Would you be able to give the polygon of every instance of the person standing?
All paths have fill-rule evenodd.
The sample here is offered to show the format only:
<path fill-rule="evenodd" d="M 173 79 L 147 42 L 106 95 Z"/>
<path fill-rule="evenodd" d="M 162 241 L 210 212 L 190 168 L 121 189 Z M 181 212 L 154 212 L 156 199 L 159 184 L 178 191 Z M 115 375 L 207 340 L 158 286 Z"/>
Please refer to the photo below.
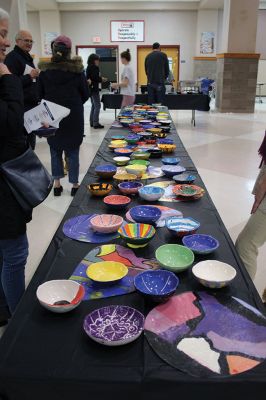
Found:
<path fill-rule="evenodd" d="M 260 168 L 260 172 L 256 181 L 253 191 L 255 198 L 250 217 L 247 223 L 238 237 L 236 241 L 236 248 L 251 278 L 254 279 L 257 271 L 257 265 L 258 249 L 266 243 L 266 132 L 265 135 L 264 140 L 259 150 L 262 160 Z M 264 300 L 266 303 L 266 289 L 264 292 Z"/>
<path fill-rule="evenodd" d="M 32 215 L 26 215 L 13 195 L 1 172 L 0 173 L 0 283 L 0 326 L 6 324 L 9 317 L 15 310 L 25 290 L 25 280 L 24 275 L 25 267 L 28 255 L 28 242 L 26 232 L 26 223 L 30 221 Z M 7 38 L 9 22 L 9 16 L 4 10 L 0 8 L 0 164 L 6 161 L 16 158 L 25 152 L 27 148 L 23 127 L 23 92 L 21 80 L 16 75 L 12 74 L 8 68 L 4 63 L 6 49 L 11 45 Z"/>
<path fill-rule="evenodd" d="M 15 38 L 16 42 L 14 49 L 6 56 L 5 63 L 10 71 L 12 73 L 18 76 L 22 82 L 24 97 L 24 112 L 25 112 L 38 105 L 38 94 L 37 81 L 39 74 L 39 70 L 35 68 L 32 56 L 30 54 L 31 48 L 32 50 L 33 41 L 31 33 L 27 31 L 22 30 L 17 33 Z M 36 144 L 36 137 L 34 133 L 27 134 L 26 129 L 24 132 L 27 138 L 28 143 L 34 151 Z"/>
<path fill-rule="evenodd" d="M 85 77 L 83 65 L 79 57 L 71 58 L 71 52 L 72 44 L 71 39 L 63 35 L 59 35 L 54 41 L 52 47 L 52 58 L 50 62 L 42 62 L 38 65 L 41 71 L 39 78 L 39 91 L 40 97 L 70 109 L 70 114 L 60 122 L 59 129 L 56 131 L 55 136 L 48 138 L 48 143 L 50 147 L 52 173 L 54 180 L 54 196 L 61 196 L 63 189 L 59 180 L 64 177 L 64 170 L 62 156 L 64 151 L 68 161 L 68 167 L 69 181 L 73 186 L 71 190 L 71 196 L 75 196 L 79 186 L 79 150 L 83 140 L 84 128 L 84 111 L 83 104 L 89 99 L 89 93 L 88 84 Z"/>
<path fill-rule="evenodd" d="M 99 123 L 99 118 L 101 106 L 100 95 L 100 91 L 99 84 L 107 81 L 107 78 L 101 77 L 99 66 L 100 62 L 100 57 L 96 54 L 93 53 L 88 57 L 86 73 L 87 80 L 90 82 L 91 96 L 91 105 L 90 122 L 90 126 L 96 129 L 101 129 L 105 127 Z"/>
<path fill-rule="evenodd" d="M 121 75 L 121 82 L 119 83 L 113 83 L 112 86 L 113 89 L 117 89 L 120 88 L 120 93 L 123 95 L 121 107 L 122 108 L 126 106 L 133 105 L 135 100 L 135 79 L 133 71 L 130 64 L 131 58 L 130 50 L 128 48 L 127 50 L 123 52 L 120 54 L 121 60 L 121 62 L 124 66 L 124 68 Z"/>
<path fill-rule="evenodd" d="M 148 104 L 160 103 L 163 104 L 165 95 L 165 82 L 169 75 L 169 64 L 167 56 L 165 53 L 161 52 L 160 44 L 157 42 L 155 42 L 152 47 L 153 51 L 146 56 L 145 63 L 145 71 L 147 76 L 148 92 Z"/>

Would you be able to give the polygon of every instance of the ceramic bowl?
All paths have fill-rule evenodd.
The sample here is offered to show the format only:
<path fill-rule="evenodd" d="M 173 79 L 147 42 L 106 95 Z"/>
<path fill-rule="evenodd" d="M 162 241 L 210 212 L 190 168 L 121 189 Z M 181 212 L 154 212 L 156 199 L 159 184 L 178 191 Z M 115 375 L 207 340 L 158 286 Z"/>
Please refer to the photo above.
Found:
<path fill-rule="evenodd" d="M 118 148 L 114 150 L 114 153 L 118 156 L 125 156 L 129 157 L 133 152 L 132 149 L 124 147 L 120 148 Z"/>
<path fill-rule="evenodd" d="M 153 301 L 158 302 L 163 302 L 168 300 L 175 292 L 179 284 L 179 280 L 177 276 L 173 272 L 165 270 L 154 270 L 152 271 L 145 271 L 137 275 L 134 279 L 134 283 L 136 290 L 147 298 Z"/>
<path fill-rule="evenodd" d="M 203 234 L 192 234 L 194 235 L 190 235 L 183 237 L 182 241 L 185 246 L 189 248 L 196 254 L 207 254 L 211 253 L 216 250 L 219 246 L 219 244 L 218 240 L 209 235 Z"/>
<path fill-rule="evenodd" d="M 169 133 L 171 130 L 171 126 L 169 126 L 161 125 L 162 132 L 167 133 Z"/>
<path fill-rule="evenodd" d="M 181 173 L 183 174 L 175 175 L 173 176 L 173 180 L 174 179 L 176 183 L 183 184 L 193 184 L 196 178 L 196 176 L 186 173 Z"/>
<path fill-rule="evenodd" d="M 130 195 L 134 195 L 137 194 L 139 189 L 143 187 L 143 184 L 140 182 L 123 182 L 118 185 L 119 190 L 124 194 Z"/>
<path fill-rule="evenodd" d="M 182 173 L 186 171 L 186 170 L 183 166 L 179 165 L 165 165 L 160 168 L 167 177 L 172 177 L 180 173 Z"/>
<path fill-rule="evenodd" d="M 223 262 L 218 261 L 214 260 L 205 260 L 197 264 L 192 268 L 192 272 L 194 276 L 200 283 L 206 287 L 211 288 L 222 288 L 226 286 L 232 282 L 236 275 L 236 270 L 230 265 Z"/>
<path fill-rule="evenodd" d="M 177 217 L 173 216 L 166 219 L 166 226 L 171 233 L 179 237 L 182 237 L 190 234 L 194 234 L 200 226 L 200 223 L 192 218 L 188 217 L 187 218 Z"/>
<path fill-rule="evenodd" d="M 96 282 L 109 283 L 113 283 L 118 281 L 125 277 L 128 273 L 128 269 L 124 264 L 120 262 L 110 261 L 101 261 L 103 262 L 98 262 L 90 264 L 86 271 L 87 276 L 92 280 Z"/>
<path fill-rule="evenodd" d="M 154 128 L 149 128 L 148 131 L 151 132 L 155 137 L 158 133 L 159 135 L 162 131 L 163 130 L 159 127 L 152 127 Z"/>
<path fill-rule="evenodd" d="M 157 260 L 162 267 L 175 273 L 178 273 L 184 271 L 192 265 L 194 261 L 194 255 L 192 251 L 186 247 L 176 244 L 167 244 L 159 247 L 156 251 L 155 255 Z"/>
<path fill-rule="evenodd" d="M 105 204 L 111 208 L 116 209 L 123 209 L 127 207 L 131 201 L 131 200 L 129 197 L 121 195 L 108 195 L 110 196 L 106 196 L 103 200 Z"/>
<path fill-rule="evenodd" d="M 124 140 L 112 140 L 110 144 L 111 144 L 112 147 L 123 147 L 128 144 L 127 143 L 125 140 Z"/>
<path fill-rule="evenodd" d="M 166 132 L 162 132 L 162 128 L 160 133 L 158 132 L 159 133 L 154 133 L 154 137 L 155 136 L 160 139 L 166 138 L 167 137 L 167 133 Z"/>
<path fill-rule="evenodd" d="M 152 225 L 140 223 L 128 223 L 120 228 L 118 231 L 122 239 L 126 242 L 129 247 L 134 248 L 140 248 L 145 247 L 148 243 L 154 236 L 156 232 L 155 228 Z"/>
<path fill-rule="evenodd" d="M 113 187 L 111 184 L 107 183 L 93 183 L 89 185 L 87 185 L 87 187 L 88 191 L 94 196 L 100 196 L 98 197 L 105 196 L 110 193 Z"/>
<path fill-rule="evenodd" d="M 123 218 L 117 215 L 109 214 L 102 214 L 94 217 L 90 220 L 90 223 L 92 228 L 95 232 L 107 234 L 108 233 L 117 232 L 120 227 L 123 223 Z"/>
<path fill-rule="evenodd" d="M 115 162 L 117 166 L 123 166 L 127 164 L 130 160 L 130 158 L 125 156 L 117 156 L 119 157 L 114 157 L 113 159 Z"/>
<path fill-rule="evenodd" d="M 201 188 L 195 185 L 191 185 L 181 184 L 182 185 L 177 185 L 173 187 L 173 193 L 177 196 L 187 197 L 191 197 L 198 196 L 200 193 L 201 195 L 202 190 Z"/>
<path fill-rule="evenodd" d="M 138 164 L 133 164 L 135 165 L 129 165 L 125 167 L 126 171 L 130 174 L 134 174 L 139 178 L 141 178 L 144 173 L 145 175 L 147 168 L 147 166 Z"/>
<path fill-rule="evenodd" d="M 112 141 L 117 140 L 125 141 L 123 140 L 125 140 L 125 136 L 123 135 L 114 135 L 111 137 Z"/>
<path fill-rule="evenodd" d="M 162 125 L 169 126 L 171 125 L 172 121 L 168 119 L 169 120 L 165 119 L 163 119 L 160 121 Z"/>
<path fill-rule="evenodd" d="M 153 202 L 158 200 L 164 195 L 165 191 L 164 189 L 156 186 L 145 186 L 140 189 L 139 188 L 139 193 L 140 197 L 147 201 Z"/>
<path fill-rule="evenodd" d="M 93 340 L 101 344 L 109 346 L 118 346 L 127 344 L 134 341 L 143 333 L 145 316 L 137 310 L 127 306 L 115 305 L 111 305 L 93 311 L 84 318 L 83 328 L 88 336 Z"/>
<path fill-rule="evenodd" d="M 157 220 L 161 217 L 161 211 L 159 208 L 151 206 L 136 206 L 132 208 L 131 208 L 129 212 L 134 221 L 141 223 L 154 224 L 155 224 Z"/>
<path fill-rule="evenodd" d="M 127 119 L 123 118 L 121 119 L 120 120 L 120 124 L 121 122 L 122 126 L 127 127 L 134 122 L 134 119 Z"/>
<path fill-rule="evenodd" d="M 113 178 L 116 184 L 122 183 L 123 182 L 127 182 L 134 181 L 138 178 L 137 177 L 135 174 L 121 173 L 119 174 L 115 174 Z"/>
<path fill-rule="evenodd" d="M 163 152 L 164 153 L 171 153 L 175 151 L 176 147 L 176 145 L 174 144 L 158 144 L 158 148 L 160 148 Z"/>
<path fill-rule="evenodd" d="M 162 163 L 165 165 L 171 165 L 171 166 L 179 164 L 180 160 L 179 158 L 175 157 L 166 157 L 162 158 Z"/>
<path fill-rule="evenodd" d="M 135 135 L 130 136 L 126 137 L 126 140 L 128 144 L 136 144 L 138 142 L 139 138 L 139 136 Z"/>
<path fill-rule="evenodd" d="M 158 142 L 158 144 L 174 144 L 174 143 L 173 139 L 165 138 L 161 139 L 159 139 Z"/>
<path fill-rule="evenodd" d="M 150 158 L 160 158 L 162 155 L 162 150 L 157 148 L 153 149 L 151 149 L 149 150 L 150 154 Z"/>
<path fill-rule="evenodd" d="M 150 162 L 146 160 L 131 160 L 129 163 L 129 165 L 145 165 L 147 168 L 150 164 Z"/>
<path fill-rule="evenodd" d="M 108 179 L 113 177 L 116 173 L 117 169 L 114 165 L 110 164 L 106 164 L 104 165 L 100 165 L 95 168 L 95 171 L 97 175 L 101 178 Z"/>
<path fill-rule="evenodd" d="M 132 157 L 133 159 L 144 160 L 148 160 L 150 156 L 150 153 L 146 152 L 133 152 Z"/>
<path fill-rule="evenodd" d="M 36 294 L 39 301 L 42 306 L 48 310 L 57 313 L 65 313 L 70 311 L 76 308 L 81 302 L 85 294 L 85 290 L 83 286 L 78 283 L 71 280 L 52 280 L 44 283 L 38 287 Z"/>

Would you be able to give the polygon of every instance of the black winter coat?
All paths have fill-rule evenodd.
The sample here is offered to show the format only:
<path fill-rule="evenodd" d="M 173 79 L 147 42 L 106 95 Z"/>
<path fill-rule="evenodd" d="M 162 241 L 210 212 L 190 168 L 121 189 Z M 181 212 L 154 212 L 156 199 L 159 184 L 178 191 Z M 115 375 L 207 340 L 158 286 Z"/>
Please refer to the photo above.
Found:
<path fill-rule="evenodd" d="M 24 97 L 24 107 L 25 111 L 26 111 L 36 106 L 38 102 L 38 90 L 37 79 L 35 83 L 29 74 L 24 75 L 24 72 L 27 65 L 33 68 L 35 68 L 33 61 L 33 59 L 30 54 L 22 50 L 17 46 L 15 46 L 13 51 L 7 54 L 5 61 L 5 63 L 9 69 L 11 73 L 17 75 L 20 79 L 23 87 Z"/>
<path fill-rule="evenodd" d="M 92 81 L 91 86 L 91 91 L 94 93 L 99 93 L 100 89 L 99 88 L 99 83 L 103 82 L 102 81 L 102 76 L 101 78 L 99 67 L 95 65 L 88 65 L 87 69 L 86 70 L 86 77 Z"/>
<path fill-rule="evenodd" d="M 19 156 L 27 149 L 23 129 L 23 115 L 24 111 L 23 98 L 23 92 L 21 82 L 15 75 L 4 75 L 0 80 L 0 163 L 10 160 Z M 31 216 L 26 216 L 4 180 L 0 173 L 0 239 L 13 239 L 25 233 L 26 229 L 26 224 L 31 218 Z"/>
<path fill-rule="evenodd" d="M 48 139 L 49 145 L 55 149 L 62 150 L 67 150 L 74 149 L 80 146 L 83 140 L 84 128 L 84 113 L 83 104 L 88 100 L 89 96 L 88 84 L 85 75 L 83 66 L 79 58 L 63 62 L 58 62 L 40 63 L 39 67 L 41 71 L 39 78 L 39 92 L 40 98 L 53 102 L 68 108 L 71 110 L 69 115 L 61 121 L 55 136 Z"/>

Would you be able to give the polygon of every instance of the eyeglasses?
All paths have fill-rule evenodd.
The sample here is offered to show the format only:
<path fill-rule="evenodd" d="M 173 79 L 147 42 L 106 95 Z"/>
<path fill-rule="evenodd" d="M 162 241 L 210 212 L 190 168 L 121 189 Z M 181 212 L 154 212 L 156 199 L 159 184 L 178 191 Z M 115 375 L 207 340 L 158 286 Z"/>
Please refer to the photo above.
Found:
<path fill-rule="evenodd" d="M 30 44 L 34 44 L 34 41 L 29 39 L 17 39 L 24 42 L 25 43 Z"/>

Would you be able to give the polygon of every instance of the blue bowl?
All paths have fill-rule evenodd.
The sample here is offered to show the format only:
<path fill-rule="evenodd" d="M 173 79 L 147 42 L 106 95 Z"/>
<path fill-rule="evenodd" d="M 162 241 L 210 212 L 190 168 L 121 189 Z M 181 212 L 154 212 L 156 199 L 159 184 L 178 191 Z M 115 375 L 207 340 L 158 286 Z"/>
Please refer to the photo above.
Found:
<path fill-rule="evenodd" d="M 140 189 L 139 188 L 139 193 L 140 197 L 147 201 L 156 201 L 158 200 L 164 195 L 165 191 L 164 189 L 159 187 L 153 186 L 145 186 Z"/>
<path fill-rule="evenodd" d="M 154 225 L 156 222 L 161 216 L 161 211 L 159 208 L 151 206 L 136 206 L 132 208 L 129 210 L 131 216 L 135 222 L 145 223 Z"/>
<path fill-rule="evenodd" d="M 172 217 L 168 217 L 166 220 L 166 226 L 171 233 L 179 237 L 183 237 L 185 236 L 194 234 L 199 227 L 200 227 L 200 223 L 192 218 L 190 217 L 178 217 L 174 216 Z"/>
<path fill-rule="evenodd" d="M 117 169 L 114 165 L 108 164 L 103 164 L 105 165 L 100 165 L 96 166 L 95 171 L 98 176 L 102 178 L 111 178 L 116 174 L 117 170 Z"/>
<path fill-rule="evenodd" d="M 171 139 L 159 139 L 158 142 L 158 144 L 172 144 L 175 142 Z"/>
<path fill-rule="evenodd" d="M 175 175 L 174 174 L 173 179 L 179 184 L 191 184 L 196 180 L 196 176 L 195 176 L 191 174 L 185 173 L 181 173 L 183 174 Z"/>
<path fill-rule="evenodd" d="M 190 235 L 183 237 L 182 241 L 184 245 L 190 249 L 196 254 L 209 254 L 216 250 L 219 246 L 219 244 L 218 240 L 209 235 L 203 234 L 192 234 L 194 235 Z"/>
<path fill-rule="evenodd" d="M 176 175 L 180 174 L 186 171 L 186 170 L 183 166 L 177 165 L 165 165 L 160 168 L 167 177 L 172 177 Z"/>
<path fill-rule="evenodd" d="M 162 163 L 165 165 L 175 165 L 179 164 L 180 160 L 179 158 L 175 157 L 165 157 L 163 158 L 162 159 Z"/>
<path fill-rule="evenodd" d="M 131 181 L 127 182 L 123 182 L 119 184 L 118 185 L 119 190 L 124 194 L 129 195 L 134 195 L 138 193 L 139 189 L 143 187 L 143 184 L 140 182 L 134 181 Z"/>
<path fill-rule="evenodd" d="M 137 275 L 134 279 L 134 283 L 136 290 L 145 296 L 156 302 L 163 302 L 168 300 L 168 298 L 175 294 L 176 289 L 179 284 L 179 280 L 176 275 L 172 272 L 167 270 L 155 270 L 151 271 L 145 271 Z"/>

